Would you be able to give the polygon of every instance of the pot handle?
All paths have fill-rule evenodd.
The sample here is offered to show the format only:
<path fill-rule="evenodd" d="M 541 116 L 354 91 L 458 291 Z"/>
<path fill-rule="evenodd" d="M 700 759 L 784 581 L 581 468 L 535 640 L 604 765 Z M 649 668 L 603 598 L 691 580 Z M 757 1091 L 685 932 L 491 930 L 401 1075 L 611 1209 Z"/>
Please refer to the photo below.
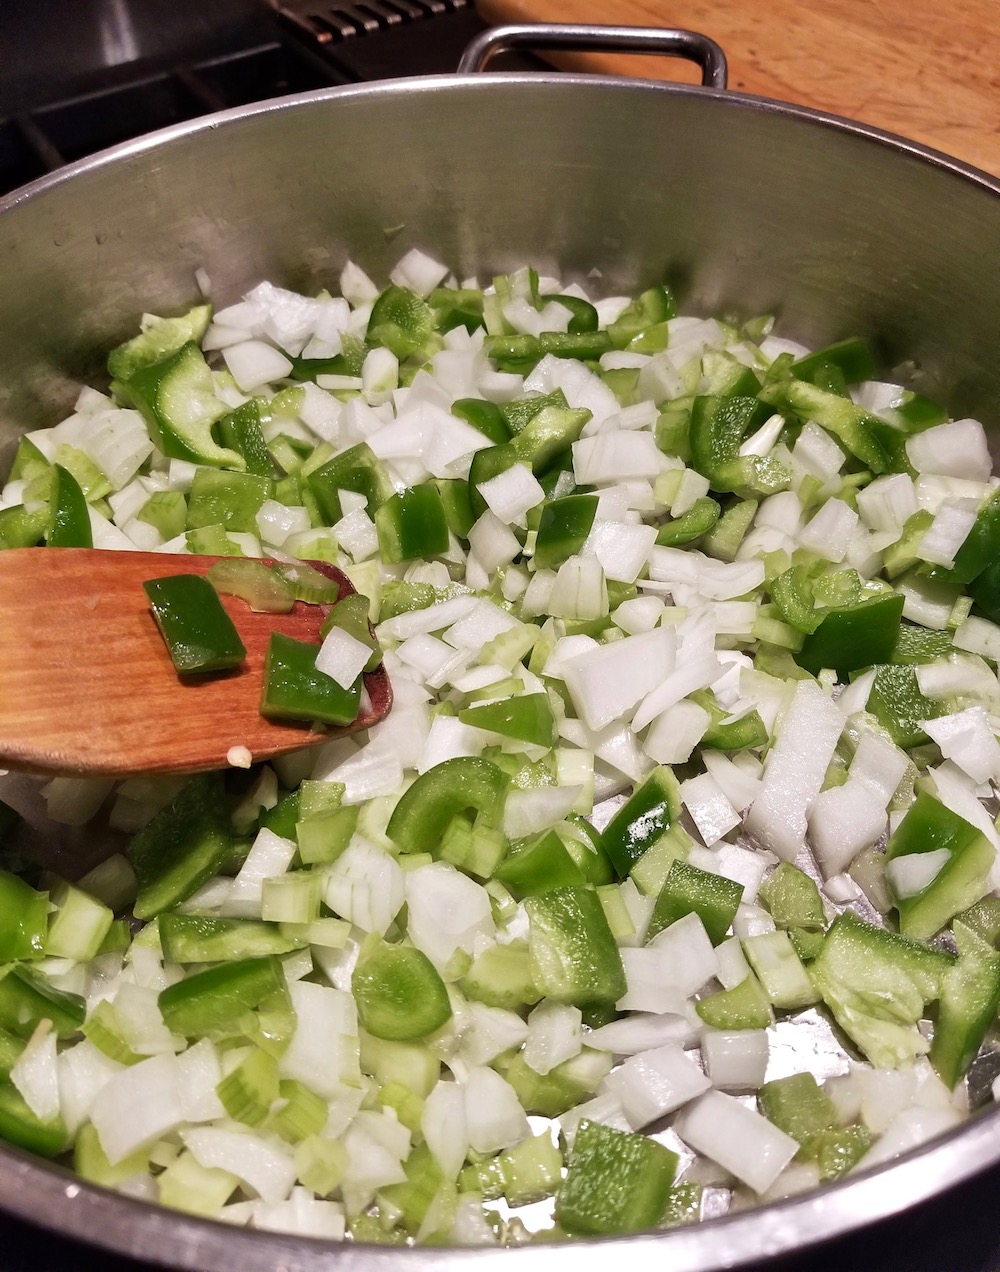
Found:
<path fill-rule="evenodd" d="M 515 48 L 580 50 L 612 50 L 622 52 L 650 52 L 680 57 L 698 64 L 702 70 L 702 86 L 725 90 L 727 83 L 727 62 L 722 48 L 711 38 L 697 32 L 675 29 L 586 24 L 527 23 L 504 25 L 488 29 L 472 40 L 463 53 L 457 69 L 460 74 L 482 71 L 494 55 Z"/>

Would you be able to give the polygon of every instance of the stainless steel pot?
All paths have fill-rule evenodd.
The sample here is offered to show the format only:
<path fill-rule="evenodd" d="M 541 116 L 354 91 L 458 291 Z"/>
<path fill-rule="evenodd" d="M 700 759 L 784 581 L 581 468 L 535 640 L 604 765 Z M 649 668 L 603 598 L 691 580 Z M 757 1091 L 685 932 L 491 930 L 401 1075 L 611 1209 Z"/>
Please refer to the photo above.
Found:
<path fill-rule="evenodd" d="M 1000 431 L 1000 183 L 949 158 L 870 128 L 807 110 L 724 91 L 724 62 L 705 39 L 648 31 L 644 36 L 701 60 L 708 88 L 582 76 L 465 74 L 334 89 L 235 110 L 116 148 L 27 187 L 0 203 L 0 410 L 0 466 L 21 430 L 58 420 L 83 382 L 101 382 L 100 352 L 133 330 L 140 312 L 185 306 L 195 297 L 195 269 L 208 269 L 215 297 L 227 300 L 263 276 L 305 289 L 332 282 L 349 255 L 379 278 L 411 245 L 428 248 L 460 272 L 488 275 L 527 261 L 584 279 L 598 269 L 603 290 L 632 289 L 667 276 L 687 311 L 777 314 L 780 332 L 816 345 L 855 333 L 871 339 L 883 368 Z M 902 1159 L 809 1195 L 687 1229 L 632 1238 L 497 1251 L 387 1250 L 231 1230 L 109 1194 L 11 1149 L 0 1149 L 0 1207 L 76 1238 L 176 1268 L 247 1272 L 507 1267 L 587 1272 L 619 1257 L 682 1272 L 741 1267 L 897 1214 L 1000 1160 L 1000 1114 L 988 1113 Z M 468 54 L 462 69 L 473 71 L 497 44 L 613 40 L 606 32 L 508 28 Z"/>

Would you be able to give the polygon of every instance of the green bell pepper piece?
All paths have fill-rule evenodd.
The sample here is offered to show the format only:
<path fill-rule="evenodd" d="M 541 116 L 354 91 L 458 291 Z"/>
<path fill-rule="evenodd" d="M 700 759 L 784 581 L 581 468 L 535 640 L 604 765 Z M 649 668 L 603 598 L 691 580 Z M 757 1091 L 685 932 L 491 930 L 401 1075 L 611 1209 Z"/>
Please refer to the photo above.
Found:
<path fill-rule="evenodd" d="M 813 633 L 806 636 L 801 649 L 794 654 L 796 662 L 814 675 L 824 668 L 833 668 L 842 682 L 853 672 L 872 665 L 888 663 L 898 642 L 901 618 L 905 597 L 888 591 L 847 606 L 830 608 L 824 611 L 820 622 Z"/>
<path fill-rule="evenodd" d="M 568 403 L 562 390 L 557 389 L 549 394 L 532 393 L 499 405 L 501 416 L 512 437 L 520 433 L 537 414 L 549 406 L 568 408 Z"/>
<path fill-rule="evenodd" d="M 50 515 L 48 507 L 41 507 L 30 512 L 21 504 L 0 510 L 0 550 L 8 548 L 31 547 L 38 545 L 47 531 L 50 523 Z"/>
<path fill-rule="evenodd" d="M 914 665 L 934 661 L 935 659 L 947 657 L 953 650 L 953 633 L 948 631 L 939 631 L 904 622 L 900 626 L 899 636 L 891 658 L 891 663 Z"/>
<path fill-rule="evenodd" d="M 591 332 L 596 332 L 599 328 L 599 317 L 597 309 L 587 301 L 578 296 L 556 293 L 552 293 L 540 297 L 540 306 L 553 300 L 569 310 L 571 314 L 567 329 L 570 334 L 581 334 Z"/>
<path fill-rule="evenodd" d="M 751 971 L 742 981 L 729 989 L 710 994 L 698 1000 L 694 1006 L 698 1015 L 710 1028 L 732 1031 L 766 1029 L 773 1021 L 774 1015 L 769 998 L 755 975 Z"/>
<path fill-rule="evenodd" d="M 44 1120 L 38 1117 L 27 1104 L 16 1087 L 8 1080 L 0 1080 L 0 1138 L 10 1143 L 46 1158 L 60 1157 L 69 1148 L 71 1138 L 62 1119 Z"/>
<path fill-rule="evenodd" d="M 895 899 L 901 934 L 927 940 L 942 929 L 951 918 L 981 898 L 988 890 L 988 878 L 995 854 L 994 848 L 982 832 L 946 807 L 925 791 L 921 791 L 886 845 L 886 863 L 903 856 L 946 849 L 951 856 L 926 889 L 914 896 Z"/>
<path fill-rule="evenodd" d="M 757 1090 L 758 1110 L 773 1124 L 804 1146 L 811 1137 L 822 1131 L 832 1129 L 837 1123 L 836 1108 L 810 1072 L 801 1072 L 767 1082 Z"/>
<path fill-rule="evenodd" d="M 261 477 L 249 472 L 227 472 L 199 467 L 194 475 L 188 501 L 186 529 L 196 529 L 219 524 L 231 531 L 258 534 L 256 516 L 265 501 L 271 496 L 273 484 L 269 477 Z"/>
<path fill-rule="evenodd" d="M 555 740 L 555 723 L 547 693 L 540 692 L 489 703 L 470 706 L 459 710 L 459 719 L 462 723 L 522 741 L 545 747 L 553 747 Z"/>
<path fill-rule="evenodd" d="M 651 772 L 642 785 L 637 788 L 621 807 L 603 832 L 604 847 L 619 876 L 623 879 L 639 859 L 671 826 L 681 815 L 681 802 L 679 785 L 672 771 L 667 766 L 659 766 Z"/>
<path fill-rule="evenodd" d="M 426 483 L 394 494 L 376 510 L 374 518 L 378 537 L 381 558 L 388 563 L 427 559 L 447 552 L 449 544 L 449 528 L 445 507 L 439 489 L 432 483 Z"/>
<path fill-rule="evenodd" d="M 583 1120 L 578 1126 L 564 1179 L 556 1196 L 555 1219 L 567 1232 L 584 1235 L 626 1234 L 656 1227 L 665 1209 L 678 1164 L 677 1155 L 648 1137 Z"/>
<path fill-rule="evenodd" d="M 93 548 L 93 538 L 88 506 L 84 493 L 75 477 L 59 463 L 53 466 L 53 473 L 50 500 L 50 512 L 46 538 L 48 545 L 54 547 L 72 547 Z"/>
<path fill-rule="evenodd" d="M 965 1073 L 976 1056 L 989 1029 L 995 1020 L 1000 1002 L 1000 955 L 970 927 L 956 919 L 952 928 L 959 957 L 944 976 L 930 1055 L 931 1063 L 946 1086 L 953 1088 Z"/>
<path fill-rule="evenodd" d="M 44 956 L 48 922 L 48 893 L 37 891 L 19 877 L 6 871 L 0 871 L 0 963 L 39 959 Z"/>
<path fill-rule="evenodd" d="M 469 533 L 476 519 L 473 513 L 469 486 L 467 482 L 459 479 L 436 479 L 434 483 L 442 499 L 448 529 L 460 540 L 467 541 Z"/>
<path fill-rule="evenodd" d="M 270 718 L 294 719 L 333 725 L 347 725 L 356 719 L 360 708 L 362 680 L 360 676 L 348 689 L 316 668 L 315 661 L 319 646 L 300 641 L 278 632 L 273 632 L 270 637 L 265 657 L 264 683 L 260 711 Z"/>
<path fill-rule="evenodd" d="M 625 349 L 634 340 L 652 327 L 668 321 L 676 315 L 676 304 L 671 291 L 666 285 L 660 285 L 646 290 L 630 302 L 615 321 L 610 324 L 607 329 L 615 349 Z"/>
<path fill-rule="evenodd" d="M 340 627 L 373 651 L 365 667 L 365 672 L 374 670 L 382 663 L 382 651 L 377 638 L 372 629 L 369 616 L 370 606 L 369 598 L 360 593 L 352 593 L 344 597 L 332 606 L 323 623 L 320 634 L 324 637 L 335 627 Z"/>
<path fill-rule="evenodd" d="M 710 532 L 719 520 L 721 511 L 719 503 L 707 495 L 697 499 L 689 510 L 674 520 L 666 522 L 659 528 L 656 539 L 656 544 L 662 546 L 680 546 L 694 542 Z"/>
<path fill-rule="evenodd" d="M 457 757 L 442 762 L 419 776 L 398 801 L 386 827 L 386 835 L 404 852 L 437 852 L 450 822 L 458 815 L 472 809 L 487 826 L 496 826 L 499 822 L 508 783 L 506 775 L 491 762 L 480 757 Z"/>
<path fill-rule="evenodd" d="M 526 374 L 546 355 L 594 362 L 613 348 L 612 340 L 607 331 L 598 330 L 578 333 L 562 332 L 543 332 L 538 335 L 496 335 L 487 337 L 484 348 L 486 353 L 497 365 L 500 370 Z"/>
<path fill-rule="evenodd" d="M 549 501 L 543 505 L 537 530 L 533 560 L 538 569 L 552 568 L 578 552 L 591 532 L 599 501 L 597 495 L 573 494 Z"/>
<path fill-rule="evenodd" d="M 273 465 L 262 431 L 261 406 L 259 399 L 251 398 L 235 410 L 221 418 L 214 427 L 223 445 L 243 456 L 247 472 L 263 478 L 271 478 L 274 472 Z"/>
<path fill-rule="evenodd" d="M 196 776 L 184 786 L 171 803 L 161 809 L 131 841 L 126 851 L 137 878 L 138 893 L 134 906 L 135 918 L 148 919 L 181 903 L 218 872 L 233 847 L 221 778 L 215 774 Z"/>
<path fill-rule="evenodd" d="M 585 1097 L 595 1092 L 612 1067 L 612 1058 L 609 1054 L 584 1047 L 578 1055 L 557 1066 L 545 1075 L 539 1075 L 526 1064 L 522 1052 L 517 1053 L 505 1068 L 498 1064 L 505 1079 L 514 1090 L 521 1105 L 527 1114 L 555 1118 L 581 1102 Z"/>
<path fill-rule="evenodd" d="M 945 710 L 941 701 L 928 698 L 920 691 L 913 666 L 894 663 L 878 666 L 868 702 L 867 708 L 888 732 L 895 743 L 905 749 L 928 742 L 927 736 L 920 727 L 920 721 L 936 718 Z"/>
<path fill-rule="evenodd" d="M 176 964 L 215 963 L 289 953 L 304 946 L 305 941 L 292 939 L 283 934 L 275 924 L 249 919 L 222 918 L 165 911 L 157 917 L 158 932 L 165 960 Z"/>
<path fill-rule="evenodd" d="M 452 403 L 451 412 L 459 418 L 470 424 L 497 446 L 511 440 L 511 431 L 499 407 L 494 403 L 479 398 L 463 398 Z"/>
<path fill-rule="evenodd" d="M 108 372 L 113 380 L 126 381 L 141 369 L 161 362 L 190 342 L 200 344 L 211 321 L 212 307 L 206 304 L 194 307 L 184 315 L 173 318 L 152 317 L 141 333 L 115 348 L 108 357 Z"/>
<path fill-rule="evenodd" d="M 759 506 L 759 501 L 754 499 L 741 499 L 721 512 L 719 519 L 705 536 L 700 549 L 711 557 L 728 562 L 734 561 L 738 550 L 752 524 Z"/>
<path fill-rule="evenodd" d="M 509 444 L 516 457 L 516 462 L 522 462 L 529 465 L 536 476 L 541 475 L 560 458 L 580 436 L 591 415 L 590 410 L 565 407 L 547 406 L 535 414 Z"/>
<path fill-rule="evenodd" d="M 587 888 L 565 887 L 528 898 L 524 903 L 529 921 L 529 949 L 532 981 L 544 997 L 579 1006 L 618 1002 L 627 989 L 621 958 L 599 898 L 595 892 Z"/>
<path fill-rule="evenodd" d="M 759 896 L 779 929 L 803 929 L 809 932 L 822 932 L 827 925 L 823 902 L 816 884 L 805 872 L 788 862 L 780 862 L 761 886 Z"/>
<path fill-rule="evenodd" d="M 341 519 L 342 513 L 338 491 L 349 490 L 362 495 L 366 498 L 369 515 L 373 517 L 378 508 L 396 492 L 385 467 L 366 443 L 361 442 L 337 455 L 306 475 L 305 484 L 314 496 L 327 524 L 332 525 Z"/>
<path fill-rule="evenodd" d="M 513 1010 L 535 1003 L 542 997 L 532 979 L 530 957 L 527 943 L 517 939 L 507 944 L 490 946 L 476 957 L 461 983 L 462 990 L 468 998 L 490 1006 Z"/>
<path fill-rule="evenodd" d="M 165 541 L 176 537 L 184 532 L 187 522 L 187 499 L 181 491 L 156 491 L 151 494 L 149 499 L 136 515 L 137 519 L 153 526 Z"/>
<path fill-rule="evenodd" d="M 698 914 L 713 945 L 719 944 L 725 937 L 731 926 L 743 894 L 743 885 L 719 875 L 709 873 L 680 860 L 673 860 L 664 884 L 656 900 L 647 931 L 647 941 L 674 922 L 690 913 Z"/>
<path fill-rule="evenodd" d="M 86 1012 L 86 1001 L 79 995 L 56 989 L 41 973 L 24 964 L 8 964 L 0 973 L 0 1027 L 18 1037 L 29 1038 L 42 1020 L 50 1020 L 58 1038 L 62 1039 L 77 1033 L 83 1024 Z"/>
<path fill-rule="evenodd" d="M 763 423 L 766 413 L 757 397 L 703 395 L 695 398 L 691 406 L 690 427 L 691 466 L 709 480 L 713 491 L 734 492 L 744 498 L 775 493 L 788 486 L 792 475 L 781 463 L 769 456 L 739 456 L 739 449 L 746 435 Z"/>
<path fill-rule="evenodd" d="M 966 589 L 980 611 L 993 622 L 1000 622 L 1000 561 L 995 561 L 979 573 Z"/>
<path fill-rule="evenodd" d="M 437 321 L 433 308 L 412 290 L 391 283 L 378 297 L 374 303 L 367 328 L 367 339 L 371 344 L 384 346 L 392 351 L 401 362 L 416 353 L 426 359 L 440 344 L 436 329 Z"/>
<path fill-rule="evenodd" d="M 274 995 L 288 994 L 281 961 L 273 955 L 230 962 L 194 973 L 166 988 L 158 995 L 158 1007 L 169 1030 L 181 1037 L 221 1036 L 241 1026 L 247 1013 L 257 1008 Z"/>
<path fill-rule="evenodd" d="M 720 705 L 712 690 L 698 690 L 689 695 L 690 699 L 707 711 L 711 721 L 699 744 L 704 748 L 735 751 L 762 746 L 768 741 L 767 729 L 757 709 L 753 709 L 730 723 L 724 723 L 729 713 Z"/>
<path fill-rule="evenodd" d="M 214 395 L 211 371 L 197 343 L 188 342 L 165 359 L 142 367 L 124 381 L 116 381 L 114 386 L 118 395 L 141 413 L 160 449 L 168 456 L 208 465 L 243 470 L 246 466 L 244 458 L 238 451 L 219 446 L 212 436 L 213 424 L 228 412 L 227 406 Z"/>
<path fill-rule="evenodd" d="M 202 575 L 185 574 L 148 580 L 142 585 L 177 672 L 184 674 L 197 674 L 235 667 L 246 658 L 246 649 L 212 584 Z"/>
<path fill-rule="evenodd" d="M 892 1068 L 911 1063 L 915 1057 L 926 1053 L 930 1046 L 917 1027 L 928 1003 L 939 998 L 943 980 L 955 960 L 951 953 L 864 922 L 848 910 L 836 918 L 826 936 L 822 950 L 809 967 L 813 983 L 842 1029 L 877 1067 Z"/>
<path fill-rule="evenodd" d="M 875 473 L 881 473 L 889 470 L 889 459 L 872 426 L 885 423 L 871 413 L 856 405 L 850 399 L 795 378 L 790 377 L 765 386 L 760 390 L 759 399 L 783 413 L 814 422 L 835 436 L 848 451 Z"/>
<path fill-rule="evenodd" d="M 874 377 L 876 367 L 867 342 L 857 337 L 852 337 L 818 349 L 797 359 L 790 366 L 791 374 L 798 379 L 816 384 L 815 375 L 823 368 L 831 365 L 837 368 L 847 384 L 856 384 Z"/>
<path fill-rule="evenodd" d="M 428 298 L 428 302 L 436 312 L 436 329 L 442 334 L 459 326 L 463 326 L 471 332 L 483 326 L 483 307 L 484 299 L 482 291 L 474 289 L 435 288 Z"/>
<path fill-rule="evenodd" d="M 519 897 L 537 895 L 562 887 L 582 885 L 588 882 L 582 870 L 570 854 L 564 842 L 555 831 L 549 830 L 507 857 L 498 868 L 495 877 Z"/>
<path fill-rule="evenodd" d="M 382 943 L 358 962 L 352 976 L 351 986 L 358 1010 L 359 1021 L 367 1032 L 377 1038 L 399 1041 L 412 1041 L 423 1038 L 441 1028 L 453 1014 L 446 987 L 435 967 L 421 951 L 412 947 Z"/>

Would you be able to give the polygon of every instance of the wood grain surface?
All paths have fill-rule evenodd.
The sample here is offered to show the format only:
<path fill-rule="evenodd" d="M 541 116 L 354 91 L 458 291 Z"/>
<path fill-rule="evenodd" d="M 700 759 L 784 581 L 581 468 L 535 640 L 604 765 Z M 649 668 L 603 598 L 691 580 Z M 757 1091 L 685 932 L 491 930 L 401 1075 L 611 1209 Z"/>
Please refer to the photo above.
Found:
<path fill-rule="evenodd" d="M 35 772 L 96 776 L 187 772 L 226 767 L 230 747 L 247 746 L 256 761 L 368 727 L 388 713 L 392 692 L 383 666 L 365 676 L 366 697 L 356 723 L 344 729 L 312 730 L 308 724 L 265 719 L 260 713 L 265 651 L 272 630 L 316 644 L 328 606 L 296 603 L 288 614 L 255 613 L 234 596 L 221 597 L 248 652 L 245 662 L 228 673 L 178 677 L 151 614 L 142 583 L 148 579 L 184 573 L 204 573 L 216 557 L 182 554 L 31 548 L 0 552 L 0 765 Z M 340 584 L 341 597 L 355 591 L 346 576 L 320 562 L 316 566 Z"/>
<path fill-rule="evenodd" d="M 855 119 L 923 143 L 1000 177 L 1000 0 L 965 0 L 952 4 L 932 0 L 696 0 L 476 0 L 480 15 L 490 23 L 535 21 L 603 23 L 689 28 L 713 37 L 723 47 L 729 62 L 729 87 L 740 91 L 812 107 Z M 698 72 L 671 59 L 655 56 L 592 53 L 545 55 L 564 68 L 692 82 Z"/>

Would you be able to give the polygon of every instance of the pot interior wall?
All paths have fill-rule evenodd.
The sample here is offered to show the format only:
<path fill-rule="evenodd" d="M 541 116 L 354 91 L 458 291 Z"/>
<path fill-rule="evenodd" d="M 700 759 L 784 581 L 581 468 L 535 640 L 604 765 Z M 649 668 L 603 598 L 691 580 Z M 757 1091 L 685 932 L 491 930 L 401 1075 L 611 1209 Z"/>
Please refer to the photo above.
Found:
<path fill-rule="evenodd" d="M 596 288 L 605 294 L 668 278 L 688 311 L 777 314 L 779 332 L 815 344 L 856 333 L 871 337 L 887 374 L 907 357 L 906 381 L 944 399 L 952 411 L 1000 423 L 1000 369 L 996 341 L 1000 296 L 1000 188 L 844 125 L 733 95 L 624 82 L 546 77 L 483 76 L 470 79 L 426 79 L 328 92 L 287 105 L 268 105 L 172 132 L 57 177 L 0 210 L 0 333 L 0 410 L 6 454 L 17 431 L 57 420 L 82 381 L 102 382 L 100 351 L 131 333 L 142 310 L 171 311 L 195 299 L 194 269 L 208 270 L 215 300 L 228 300 L 264 276 L 303 289 L 332 283 L 349 255 L 380 280 L 406 248 L 420 245 L 465 273 L 489 274 L 526 261 L 584 279 L 597 268 Z"/>

